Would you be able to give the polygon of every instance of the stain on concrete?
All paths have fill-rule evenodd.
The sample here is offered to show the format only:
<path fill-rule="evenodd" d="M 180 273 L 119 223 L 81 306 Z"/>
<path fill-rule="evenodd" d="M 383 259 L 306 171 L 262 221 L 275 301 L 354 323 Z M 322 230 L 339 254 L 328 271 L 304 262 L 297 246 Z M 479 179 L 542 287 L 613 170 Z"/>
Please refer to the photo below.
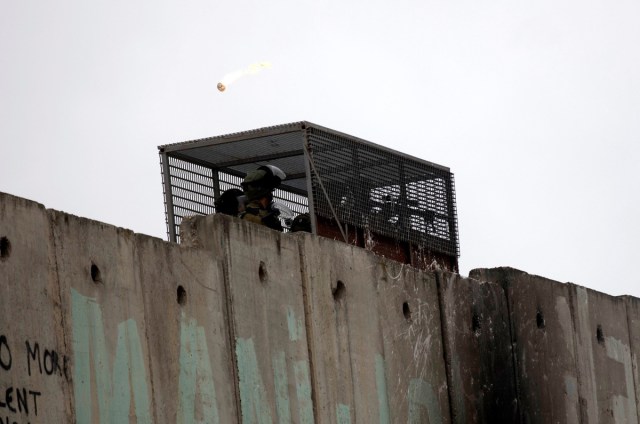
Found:
<path fill-rule="evenodd" d="M 296 318 L 296 316 L 293 307 L 287 305 L 287 321 L 290 341 L 297 341 L 301 339 L 301 337 L 304 333 L 304 329 L 303 324 L 301 320 Z"/>
<path fill-rule="evenodd" d="M 351 413 L 350 408 L 348 405 L 342 404 L 338 404 L 336 412 L 337 416 L 337 424 L 351 424 Z"/>
<path fill-rule="evenodd" d="M 71 288 L 74 367 L 74 387 L 76 423 L 88 423 L 97 421 L 101 423 L 119 423 L 130 422 L 131 401 L 133 397 L 134 405 L 133 411 L 137 423 L 151 423 L 150 402 L 146 370 L 136 323 L 132 318 L 117 325 L 117 339 L 113 367 L 105 336 L 102 310 L 94 298 L 86 297 Z"/>
<path fill-rule="evenodd" d="M 611 398 L 613 415 L 616 423 L 624 423 L 638 422 L 637 417 L 637 409 L 635 399 L 635 395 L 630 347 L 621 341 L 608 335 L 605 339 L 606 352 L 608 357 L 617 362 L 621 363 L 624 369 L 624 377 L 625 381 L 620 383 L 617 387 L 626 389 L 626 394 L 612 394 Z"/>
<path fill-rule="evenodd" d="M 248 424 L 272 424 L 272 418 L 265 388 L 260 374 L 254 344 L 252 339 L 248 339 L 238 338 L 236 342 L 236 353 L 238 364 L 239 382 L 242 422 Z"/>
<path fill-rule="evenodd" d="M 289 399 L 287 369 L 285 355 L 284 351 L 277 351 L 272 358 L 272 364 L 274 372 L 274 380 L 276 404 L 276 411 L 278 418 L 278 422 L 282 424 L 291 422 L 290 404 Z"/>
<path fill-rule="evenodd" d="M 565 406 L 566 414 L 564 422 L 568 424 L 579 424 L 579 412 L 577 408 L 579 403 L 578 385 L 577 378 L 572 375 L 564 375 L 565 389 Z"/>
<path fill-rule="evenodd" d="M 386 376 L 384 358 L 380 354 L 376 354 L 375 359 L 376 387 L 377 388 L 380 423 L 390 423 L 390 417 L 388 397 L 387 391 Z"/>
<path fill-rule="evenodd" d="M 183 314 L 181 322 L 180 347 L 179 398 L 177 418 L 178 424 L 220 424 L 216 394 L 204 327 L 198 325 L 194 319 L 186 319 Z"/>
<path fill-rule="evenodd" d="M 299 413 L 299 422 L 302 424 L 314 424 L 313 407 L 311 396 L 311 387 L 308 361 L 304 360 L 294 362 L 294 372 L 296 384 L 296 391 Z"/>
<path fill-rule="evenodd" d="M 408 422 L 411 424 L 418 424 L 426 422 L 423 418 L 425 410 L 430 424 L 442 424 L 442 420 L 443 414 L 440 410 L 438 399 L 432 385 L 421 379 L 417 378 L 411 380 L 408 393 L 409 399 L 409 417 Z"/>

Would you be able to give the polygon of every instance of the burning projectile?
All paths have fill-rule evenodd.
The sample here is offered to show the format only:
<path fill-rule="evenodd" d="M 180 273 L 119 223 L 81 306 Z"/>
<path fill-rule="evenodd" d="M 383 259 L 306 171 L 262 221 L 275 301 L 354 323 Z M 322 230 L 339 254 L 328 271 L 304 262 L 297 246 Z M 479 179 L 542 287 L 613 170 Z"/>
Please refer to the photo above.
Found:
<path fill-rule="evenodd" d="M 229 84 L 233 83 L 240 78 L 246 75 L 250 75 L 255 74 L 265 69 L 271 68 L 271 63 L 267 62 L 260 62 L 248 66 L 247 68 L 229 73 L 225 75 L 222 79 L 217 85 L 217 89 L 221 92 L 225 91 Z"/>

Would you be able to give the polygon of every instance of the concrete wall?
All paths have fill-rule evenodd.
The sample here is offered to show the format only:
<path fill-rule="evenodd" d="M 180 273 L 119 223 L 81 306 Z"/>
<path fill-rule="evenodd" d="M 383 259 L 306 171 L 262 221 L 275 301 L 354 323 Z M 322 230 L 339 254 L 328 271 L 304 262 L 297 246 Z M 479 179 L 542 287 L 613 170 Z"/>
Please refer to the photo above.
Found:
<path fill-rule="evenodd" d="M 182 227 L 183 244 L 177 245 L 98 222 L 47 209 L 37 203 L 0 193 L 0 424 L 15 423 L 414 423 L 520 422 L 525 423 L 637 423 L 640 389 L 637 356 L 640 346 L 640 300 L 631 297 L 615 298 L 572 284 L 563 284 L 508 268 L 474 270 L 468 278 L 442 271 L 419 271 L 353 246 L 306 234 L 282 234 L 222 215 L 186 219 Z"/>

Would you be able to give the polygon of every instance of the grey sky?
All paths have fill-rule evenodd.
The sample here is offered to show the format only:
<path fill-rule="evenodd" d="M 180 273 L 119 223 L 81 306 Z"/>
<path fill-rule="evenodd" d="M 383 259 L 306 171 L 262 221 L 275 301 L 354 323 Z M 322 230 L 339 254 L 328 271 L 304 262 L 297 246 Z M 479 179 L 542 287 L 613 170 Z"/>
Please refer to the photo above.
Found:
<path fill-rule="evenodd" d="M 455 172 L 461 248 L 461 274 L 477 267 L 510 266 L 560 281 L 571 281 L 606 293 L 640 295 L 636 266 L 640 263 L 640 175 L 636 164 L 640 161 L 640 2 L 634 1 L 368 1 L 147 1 L 21 1 L 3 1 L 0 17 L 0 191 L 36 200 L 50 207 L 166 239 L 166 232 L 157 145 L 306 120 L 450 167 Z M 265 60 L 273 67 L 238 80 L 221 93 L 215 87 L 224 74 Z"/>

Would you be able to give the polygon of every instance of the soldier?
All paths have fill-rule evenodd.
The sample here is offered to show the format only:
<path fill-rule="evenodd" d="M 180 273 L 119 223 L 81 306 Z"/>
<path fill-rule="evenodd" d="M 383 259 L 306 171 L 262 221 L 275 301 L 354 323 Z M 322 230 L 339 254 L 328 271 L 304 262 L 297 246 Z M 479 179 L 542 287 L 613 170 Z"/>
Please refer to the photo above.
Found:
<path fill-rule="evenodd" d="M 237 217 L 245 208 L 240 200 L 241 196 L 243 196 L 243 192 L 238 189 L 232 188 L 223 192 L 218 199 L 214 202 L 216 213 L 221 213 L 223 214 Z"/>
<path fill-rule="evenodd" d="M 278 217 L 280 212 L 277 208 L 273 207 L 273 190 L 279 186 L 282 181 L 286 178 L 286 174 L 276 166 L 270 165 L 266 165 L 248 173 L 245 177 L 242 183 L 243 190 L 248 202 L 245 206 L 245 210 L 239 215 L 242 219 L 261 224 L 278 231 L 283 231 L 282 225 Z"/>

